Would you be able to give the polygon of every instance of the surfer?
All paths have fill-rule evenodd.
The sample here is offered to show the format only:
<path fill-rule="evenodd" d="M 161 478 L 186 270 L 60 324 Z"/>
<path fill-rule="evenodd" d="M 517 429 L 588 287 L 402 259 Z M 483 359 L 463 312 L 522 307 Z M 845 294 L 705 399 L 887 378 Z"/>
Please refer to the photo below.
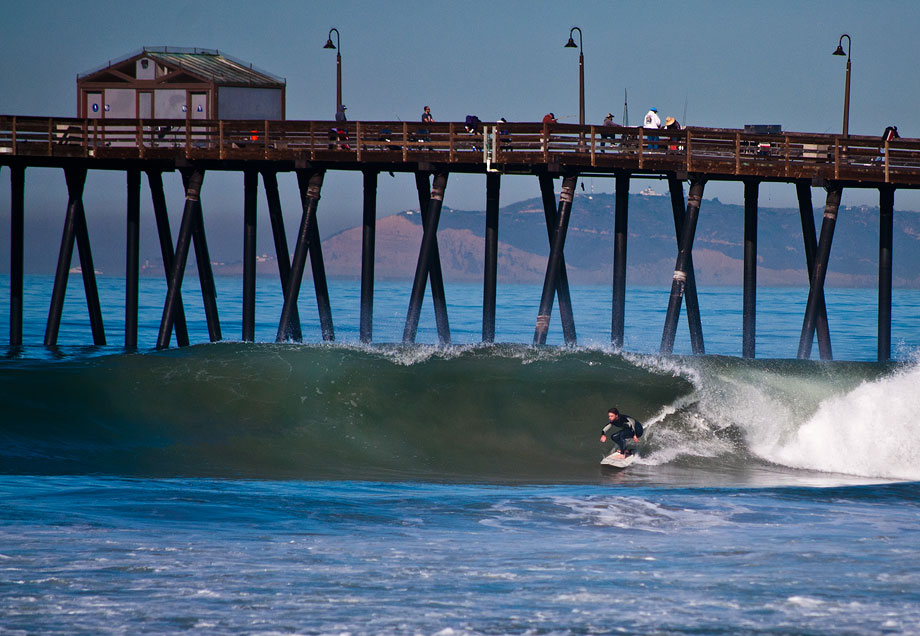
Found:
<path fill-rule="evenodd" d="M 620 454 L 624 457 L 631 455 L 632 451 L 626 446 L 629 439 L 637 443 L 643 432 L 643 425 L 636 419 L 624 414 L 620 414 L 617 408 L 613 407 L 608 410 L 608 417 L 609 423 L 603 428 L 600 440 L 602 443 L 607 441 L 608 434 L 612 428 L 619 428 L 619 430 L 608 437 L 617 447 Z"/>

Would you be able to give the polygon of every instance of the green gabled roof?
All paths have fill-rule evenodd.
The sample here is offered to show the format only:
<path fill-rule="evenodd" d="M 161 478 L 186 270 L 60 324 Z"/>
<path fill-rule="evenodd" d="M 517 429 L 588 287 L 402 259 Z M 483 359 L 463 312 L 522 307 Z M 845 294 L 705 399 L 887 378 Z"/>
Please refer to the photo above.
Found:
<path fill-rule="evenodd" d="M 146 57 L 171 68 L 179 69 L 202 80 L 223 84 L 274 87 L 285 86 L 285 79 L 258 69 L 253 66 L 213 49 L 170 47 L 144 47 L 142 50 L 120 58 L 92 71 L 79 75 L 77 79 L 84 79 L 103 72 L 109 68 L 117 66 L 141 57 Z"/>

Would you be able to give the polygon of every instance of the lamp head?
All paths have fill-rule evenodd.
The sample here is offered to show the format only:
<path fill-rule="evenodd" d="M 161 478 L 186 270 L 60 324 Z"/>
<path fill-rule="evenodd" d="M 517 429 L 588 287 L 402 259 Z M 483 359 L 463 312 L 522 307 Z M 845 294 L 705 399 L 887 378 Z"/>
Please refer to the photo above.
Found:
<path fill-rule="evenodd" d="M 577 48 L 577 46 L 573 39 L 573 38 L 570 34 L 568 41 L 564 46 L 564 48 Z"/>
<path fill-rule="evenodd" d="M 333 27 L 329 31 L 327 41 L 323 47 L 325 49 L 337 49 L 338 47 L 332 41 L 331 37 L 334 32 L 336 35 L 336 42 L 340 45 L 339 34 L 337 29 Z"/>
<path fill-rule="evenodd" d="M 851 40 L 850 36 L 846 32 L 840 36 L 837 47 L 833 54 L 833 55 L 838 56 L 845 56 L 849 59 L 850 54 Z M 848 42 L 848 48 L 846 53 L 842 47 L 842 43 L 844 38 L 846 38 Z"/>

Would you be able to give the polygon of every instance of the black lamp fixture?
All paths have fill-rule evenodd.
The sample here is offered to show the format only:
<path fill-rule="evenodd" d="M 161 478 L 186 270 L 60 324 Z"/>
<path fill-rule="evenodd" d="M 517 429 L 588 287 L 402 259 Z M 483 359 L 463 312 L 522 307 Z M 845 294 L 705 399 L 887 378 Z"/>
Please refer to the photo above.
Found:
<path fill-rule="evenodd" d="M 327 41 L 323 47 L 325 49 L 333 49 L 337 50 L 336 58 L 337 64 L 336 87 L 336 113 L 341 110 L 342 103 L 341 76 L 341 59 L 340 34 L 336 28 L 331 28 L 327 37 Z M 334 44 L 331 37 L 334 31 L 336 37 L 336 41 Z"/>
<path fill-rule="evenodd" d="M 843 122 L 843 136 L 848 136 L 848 125 L 849 107 L 850 87 L 851 65 L 850 55 L 851 49 L 851 39 L 849 35 L 845 33 L 840 36 L 837 49 L 832 54 L 836 56 L 847 56 L 846 68 L 845 91 Z M 844 52 L 842 45 L 843 38 L 847 38 L 848 44 L 846 52 Z"/>
<path fill-rule="evenodd" d="M 582 32 L 579 27 L 575 26 L 570 29 L 569 39 L 563 48 L 579 48 L 579 125 L 585 125 L 585 110 L 584 87 L 584 60 L 583 51 Z M 573 35 L 576 30 L 579 35 L 579 42 L 576 46 Z"/>

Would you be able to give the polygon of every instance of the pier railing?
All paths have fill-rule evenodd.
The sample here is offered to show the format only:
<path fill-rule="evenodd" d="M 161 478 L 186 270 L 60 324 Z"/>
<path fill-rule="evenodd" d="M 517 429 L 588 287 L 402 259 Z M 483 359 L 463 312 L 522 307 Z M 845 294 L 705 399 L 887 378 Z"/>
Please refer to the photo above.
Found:
<path fill-rule="evenodd" d="M 84 119 L 0 116 L 0 162 L 4 156 L 103 159 L 266 160 L 270 161 L 299 160 L 336 164 L 342 169 L 357 169 L 363 164 L 387 164 L 398 170 L 400 165 L 430 162 L 454 164 L 457 171 L 526 171 L 539 164 L 573 166 L 583 171 L 606 170 L 702 172 L 714 177 L 750 176 L 783 180 L 820 177 L 827 179 L 920 186 L 920 139 L 883 140 L 877 137 L 798 133 L 758 134 L 739 130 L 691 127 L 675 131 L 624 127 L 584 126 L 569 124 L 511 123 L 481 124 L 472 130 L 460 123 L 358 122 L 301 121 Z"/>

